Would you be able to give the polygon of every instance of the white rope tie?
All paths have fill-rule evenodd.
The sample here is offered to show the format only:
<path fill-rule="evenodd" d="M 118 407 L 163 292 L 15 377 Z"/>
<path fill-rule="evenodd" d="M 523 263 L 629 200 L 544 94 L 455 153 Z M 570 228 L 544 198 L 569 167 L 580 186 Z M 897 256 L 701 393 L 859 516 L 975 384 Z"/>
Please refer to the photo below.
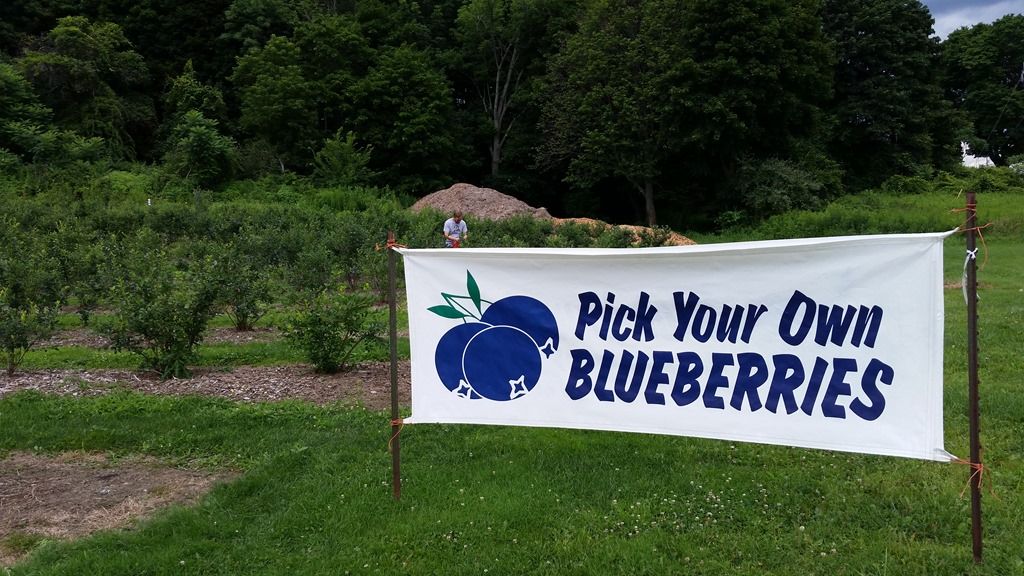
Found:
<path fill-rule="evenodd" d="M 978 249 L 977 247 L 973 250 L 967 250 L 963 269 L 962 280 L 962 288 L 965 304 L 968 304 L 967 287 L 967 267 L 972 260 L 976 260 Z M 980 297 L 978 297 L 979 301 Z"/>

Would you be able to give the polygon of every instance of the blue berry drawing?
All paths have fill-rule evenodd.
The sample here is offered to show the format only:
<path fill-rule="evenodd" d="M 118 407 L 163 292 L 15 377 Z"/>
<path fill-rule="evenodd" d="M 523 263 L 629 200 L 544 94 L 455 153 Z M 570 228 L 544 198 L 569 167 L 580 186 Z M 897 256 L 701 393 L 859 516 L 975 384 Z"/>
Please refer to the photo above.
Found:
<path fill-rule="evenodd" d="M 547 306 L 532 297 L 520 295 L 506 297 L 494 302 L 481 298 L 480 290 L 471 273 L 467 270 L 466 295 L 440 294 L 446 304 L 430 307 L 429 311 L 439 316 L 461 322 L 447 331 L 438 342 L 435 354 L 435 366 L 441 382 L 447 389 L 463 398 L 508 401 L 524 396 L 536 386 L 540 378 L 543 362 L 557 350 L 559 338 L 557 324 L 553 314 Z"/>

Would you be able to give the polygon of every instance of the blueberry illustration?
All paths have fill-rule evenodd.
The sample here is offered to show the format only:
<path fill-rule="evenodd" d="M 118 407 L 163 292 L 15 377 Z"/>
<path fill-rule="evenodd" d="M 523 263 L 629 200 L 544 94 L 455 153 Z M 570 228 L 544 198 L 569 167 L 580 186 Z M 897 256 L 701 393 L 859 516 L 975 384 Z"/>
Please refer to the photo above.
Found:
<path fill-rule="evenodd" d="M 489 326 L 479 323 L 463 323 L 449 330 L 439 341 L 435 353 L 435 364 L 439 377 L 446 388 L 452 391 L 458 390 L 460 386 L 460 381 L 464 380 L 462 365 L 463 354 L 469 342 L 474 336 Z"/>
<path fill-rule="evenodd" d="M 541 358 L 540 353 L 533 339 L 522 330 L 511 326 L 491 326 L 472 336 L 465 348 L 463 356 L 463 371 L 467 381 L 475 392 L 488 399 L 500 401 L 512 400 L 527 393 L 537 384 L 541 371 Z"/>
<path fill-rule="evenodd" d="M 558 348 L 558 328 L 554 317 L 550 310 L 542 302 L 527 296 L 518 295 L 504 298 L 490 305 L 482 315 L 481 321 L 492 326 L 511 326 L 519 329 L 526 333 L 534 342 L 536 347 L 545 353 L 546 358 Z"/>

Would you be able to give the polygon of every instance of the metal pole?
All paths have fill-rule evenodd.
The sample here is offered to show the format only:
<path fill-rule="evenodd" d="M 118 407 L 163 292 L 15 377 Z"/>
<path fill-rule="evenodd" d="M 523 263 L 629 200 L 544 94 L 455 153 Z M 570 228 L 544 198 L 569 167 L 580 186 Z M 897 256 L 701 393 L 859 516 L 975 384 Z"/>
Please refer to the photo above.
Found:
<path fill-rule="evenodd" d="M 392 455 L 392 476 L 393 498 L 398 501 L 401 496 L 400 463 L 400 432 L 397 379 L 397 331 L 396 286 L 396 254 L 394 248 L 395 241 L 394 232 L 389 230 L 387 242 L 388 262 L 388 290 L 389 312 L 390 357 L 391 411 L 391 440 L 390 444 Z"/>
<path fill-rule="evenodd" d="M 982 561 L 981 485 L 982 479 L 980 435 L 977 322 L 977 281 L 976 248 L 976 196 L 974 192 L 968 192 L 967 198 L 965 231 L 968 255 L 966 275 L 967 313 L 967 327 L 969 394 L 970 472 L 972 532 L 974 562 L 979 565 Z"/>

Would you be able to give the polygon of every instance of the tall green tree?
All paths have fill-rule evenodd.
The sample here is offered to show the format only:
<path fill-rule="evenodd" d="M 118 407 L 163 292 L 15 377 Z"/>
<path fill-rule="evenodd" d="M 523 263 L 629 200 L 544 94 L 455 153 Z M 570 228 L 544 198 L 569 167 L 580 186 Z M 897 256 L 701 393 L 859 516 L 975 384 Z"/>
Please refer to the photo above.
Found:
<path fill-rule="evenodd" d="M 103 137 L 114 156 L 132 158 L 147 151 L 156 124 L 153 103 L 144 90 L 148 77 L 146 65 L 116 24 L 90 21 L 82 16 L 61 18 L 53 30 L 32 42 L 17 64 L 45 105 L 52 109 L 57 125 L 84 135 Z"/>
<path fill-rule="evenodd" d="M 274 36 L 286 37 L 290 36 L 299 20 L 299 14 L 295 2 L 288 0 L 233 0 L 224 15 L 224 31 L 220 37 L 221 44 L 226 47 L 229 53 L 241 56 L 262 47 Z"/>
<path fill-rule="evenodd" d="M 288 166 L 305 166 L 312 157 L 318 142 L 316 126 L 315 86 L 304 77 L 299 48 L 288 38 L 273 36 L 264 47 L 253 50 L 239 59 L 231 80 L 238 91 L 241 103 L 240 126 L 256 138 L 261 139 L 273 147 L 282 172 Z"/>
<path fill-rule="evenodd" d="M 947 91 L 958 108 L 966 113 L 971 123 L 970 135 L 967 140 L 971 154 L 990 157 L 996 165 L 1006 165 L 1009 158 L 1024 153 L 1024 15 L 1008 15 L 990 24 L 980 24 L 952 32 L 943 44 Z"/>
<path fill-rule="evenodd" d="M 829 87 L 827 49 L 820 32 L 813 1 L 731 0 L 724 2 L 671 0 L 605 0 L 592 5 L 579 30 L 551 62 L 542 124 L 547 127 L 547 138 L 540 155 L 543 161 L 566 161 L 568 181 L 578 187 L 593 188 L 607 181 L 626 181 L 641 196 L 646 223 L 657 224 L 656 198 L 688 205 L 692 213 L 729 196 L 745 158 L 787 158 L 803 147 L 797 145 L 816 136 L 818 103 L 826 98 Z"/>
<path fill-rule="evenodd" d="M 26 42 L 31 38 L 44 33 L 53 28 L 58 18 L 80 12 L 79 0 L 19 0 L 15 1 L 0 2 L 0 52 L 13 56 L 19 55 Z"/>
<path fill-rule="evenodd" d="M 470 78 L 478 98 L 478 107 L 486 117 L 490 138 L 489 149 L 491 177 L 497 177 L 501 169 L 506 144 L 525 109 L 529 107 L 534 85 L 544 72 L 545 49 L 549 48 L 560 23 L 564 26 L 565 16 L 575 12 L 575 3 L 558 0 L 471 0 L 459 10 L 456 26 L 461 67 Z"/>
<path fill-rule="evenodd" d="M 89 160 L 99 157 L 103 146 L 101 138 L 84 138 L 73 132 L 56 128 L 52 123 L 52 111 L 40 102 L 29 83 L 13 65 L 0 62 L 0 149 L 13 154 L 23 161 L 44 163 L 51 165 L 70 160 Z"/>
<path fill-rule="evenodd" d="M 191 110 L 199 111 L 208 119 L 224 122 L 227 118 L 227 110 L 221 90 L 213 86 L 202 82 L 197 78 L 192 61 L 188 59 L 181 74 L 170 80 L 163 101 L 163 113 L 166 118 L 173 119 Z"/>
<path fill-rule="evenodd" d="M 304 77 L 314 86 L 313 91 L 320 138 L 329 138 L 338 130 L 352 125 L 354 115 L 352 91 L 361 78 L 365 77 L 377 56 L 355 18 L 350 15 L 320 17 L 302 24 L 296 29 L 294 41 L 300 52 Z"/>
<path fill-rule="evenodd" d="M 196 110 L 188 110 L 176 123 L 169 137 L 164 160 L 167 169 L 204 188 L 211 188 L 219 184 L 231 175 L 235 154 L 235 144 L 232 139 L 220 133 L 216 120 L 206 118 L 202 113 Z"/>
<path fill-rule="evenodd" d="M 375 64 L 353 89 L 355 117 L 352 126 L 362 143 L 373 147 L 371 168 L 380 173 L 384 182 L 402 191 L 423 194 L 449 181 L 451 170 L 463 155 L 463 146 L 453 129 L 453 101 L 451 89 L 444 76 L 432 63 L 428 54 L 411 46 L 383 49 Z"/>
<path fill-rule="evenodd" d="M 684 125 L 697 104 L 688 98 L 687 82 L 695 73 L 697 65 L 687 47 L 673 34 L 674 22 L 685 7 L 681 0 L 656 0 L 648 2 L 629 0 L 605 0 L 594 5 L 586 16 L 579 30 L 550 64 L 549 82 L 542 122 L 547 128 L 547 138 L 540 155 L 545 162 L 567 161 L 567 181 L 579 187 L 592 187 L 607 178 L 622 178 L 643 198 L 646 223 L 657 224 L 655 192 L 667 168 L 685 140 Z"/>
<path fill-rule="evenodd" d="M 229 70 L 220 51 L 215 49 L 217 38 L 224 31 L 226 10 L 230 7 L 230 0 L 77 0 L 80 7 L 76 14 L 88 16 L 94 20 L 117 23 L 149 66 L 152 79 L 151 93 L 155 97 L 164 87 L 165 79 L 174 76 L 190 59 L 195 63 L 198 77 L 207 82 L 222 81 Z M 233 63 L 234 53 L 227 60 Z"/>
<path fill-rule="evenodd" d="M 948 158 L 948 151 L 959 145 L 947 128 L 958 120 L 941 93 L 935 58 L 938 52 L 938 40 L 931 36 L 933 20 L 927 8 L 917 0 L 824 0 L 823 25 L 836 50 L 835 81 L 835 98 L 830 108 L 836 120 L 829 149 L 846 170 L 846 181 L 856 189 L 876 185 L 894 174 L 906 174 L 929 170 L 936 161 L 936 151 L 947 150 L 939 157 Z"/>

